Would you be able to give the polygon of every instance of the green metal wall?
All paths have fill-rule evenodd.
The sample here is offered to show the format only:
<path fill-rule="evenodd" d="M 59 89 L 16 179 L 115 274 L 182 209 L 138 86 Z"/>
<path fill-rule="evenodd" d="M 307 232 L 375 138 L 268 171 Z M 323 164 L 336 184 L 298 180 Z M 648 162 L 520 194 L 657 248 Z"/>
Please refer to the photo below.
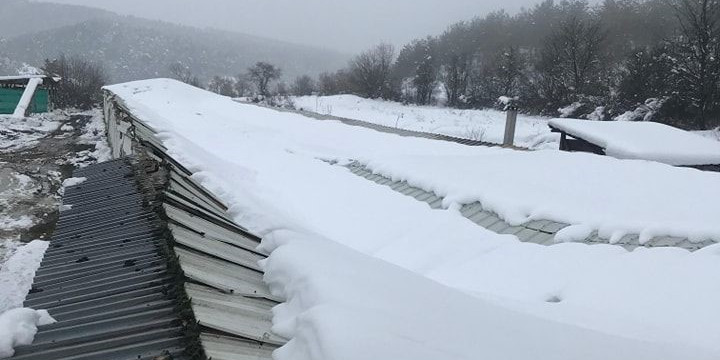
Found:
<path fill-rule="evenodd" d="M 14 111 L 24 91 L 24 88 L 0 88 L 0 114 L 13 114 Z M 47 89 L 37 89 L 30 108 L 30 113 L 41 113 L 48 112 L 49 108 L 49 93 Z"/>

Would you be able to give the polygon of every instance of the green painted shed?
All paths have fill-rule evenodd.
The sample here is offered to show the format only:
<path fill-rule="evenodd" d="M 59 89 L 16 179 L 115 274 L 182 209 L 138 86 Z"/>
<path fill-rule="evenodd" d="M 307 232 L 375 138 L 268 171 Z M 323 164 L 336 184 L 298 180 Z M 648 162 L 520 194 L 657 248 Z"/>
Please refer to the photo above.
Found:
<path fill-rule="evenodd" d="M 0 76 L 0 114 L 13 114 L 25 90 L 26 86 L 31 78 L 43 78 L 43 83 L 36 90 L 28 109 L 28 113 L 43 113 L 48 112 L 52 109 L 51 96 L 51 90 L 59 80 L 58 78 L 52 78 L 39 75 L 33 75 L 31 76 Z"/>
<path fill-rule="evenodd" d="M 24 88 L 4 88 L 0 87 L 0 114 L 13 114 L 14 111 L 24 92 Z M 49 111 L 50 107 L 49 101 L 50 99 L 49 94 L 49 90 L 45 88 L 41 88 L 36 91 L 30 106 L 30 113 L 44 113 Z"/>

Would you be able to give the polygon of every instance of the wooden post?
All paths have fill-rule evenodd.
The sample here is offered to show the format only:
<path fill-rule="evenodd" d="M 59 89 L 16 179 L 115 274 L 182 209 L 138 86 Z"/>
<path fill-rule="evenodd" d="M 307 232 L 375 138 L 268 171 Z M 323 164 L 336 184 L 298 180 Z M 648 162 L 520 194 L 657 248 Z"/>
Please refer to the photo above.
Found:
<path fill-rule="evenodd" d="M 507 113 L 505 130 L 503 146 L 510 147 L 508 146 L 513 146 L 514 140 L 517 117 L 518 112 L 517 108 L 518 107 L 510 106 L 507 109 Z"/>

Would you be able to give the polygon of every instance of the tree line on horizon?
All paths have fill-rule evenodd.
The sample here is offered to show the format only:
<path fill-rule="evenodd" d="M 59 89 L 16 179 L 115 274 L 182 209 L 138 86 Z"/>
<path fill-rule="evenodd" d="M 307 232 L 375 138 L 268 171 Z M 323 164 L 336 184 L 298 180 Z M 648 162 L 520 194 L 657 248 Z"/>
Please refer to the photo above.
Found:
<path fill-rule="evenodd" d="M 207 89 L 227 96 L 310 95 L 354 94 L 368 98 L 377 98 L 421 105 L 438 104 L 461 109 L 502 107 L 499 97 L 515 98 L 524 113 L 602 120 L 658 121 L 690 129 L 709 129 L 720 125 L 720 2 L 716 0 L 606 0 L 594 6 L 583 0 L 545 1 L 514 16 L 502 11 L 451 25 L 443 34 L 414 40 L 401 48 L 399 52 L 390 44 L 379 44 L 357 55 L 340 71 L 321 73 L 316 80 L 308 76 L 297 77 L 288 85 L 280 79 L 280 71 L 262 86 L 252 74 L 253 68 L 272 65 L 260 62 L 235 78 L 216 76 L 209 81 Z M 182 71 L 172 71 L 176 76 L 182 80 Z"/>
<path fill-rule="evenodd" d="M 654 120 L 690 128 L 709 128 L 718 125 L 720 94 L 720 4 L 715 0 L 607 0 L 596 6 L 591 6 L 585 1 L 568 1 L 556 2 L 549 0 L 513 16 L 500 11 L 468 22 L 457 23 L 439 36 L 416 40 L 402 48 L 385 83 L 385 97 L 420 104 L 433 103 L 437 85 L 441 84 L 442 96 L 449 106 L 464 108 L 493 107 L 500 96 L 519 97 L 522 108 L 527 112 L 556 116 L 562 107 L 566 116 L 607 120 L 621 115 L 628 120 Z M 347 73 L 354 73 L 351 65 Z"/>
<path fill-rule="evenodd" d="M 523 112 L 553 116 L 559 115 L 599 120 L 612 119 L 658 121 L 686 128 L 707 129 L 720 125 L 720 3 L 716 0 L 606 0 L 595 7 L 582 0 L 546 1 L 512 16 L 503 11 L 452 25 L 442 34 L 415 40 L 401 48 L 397 55 L 391 45 L 381 44 L 356 56 L 345 69 L 319 75 L 315 90 L 322 95 L 351 93 L 370 98 L 379 98 L 422 105 L 439 103 L 458 108 L 485 108 L 499 106 L 498 97 L 517 97 Z"/>
<path fill-rule="evenodd" d="M 181 62 L 168 66 L 169 73 L 177 79 L 227 96 L 310 95 L 352 94 L 421 105 L 438 104 L 461 109 L 500 107 L 499 97 L 519 98 L 517 102 L 524 113 L 603 120 L 613 119 L 658 121 L 690 129 L 708 129 L 720 125 L 720 0 L 607 0 L 597 5 L 590 5 L 584 0 L 546 1 L 512 16 L 502 11 L 451 25 L 443 34 L 414 40 L 396 51 L 392 45 L 380 44 L 357 55 L 341 70 L 320 74 L 317 78 L 299 76 L 286 83 L 280 68 L 267 62 L 258 62 L 235 77 L 215 76 L 204 84 Z M 62 99 L 66 106 L 87 107 L 96 104 L 100 98 L 89 93 L 108 81 L 102 65 L 79 57 L 62 55 L 57 59 L 45 61 L 44 70 L 73 80 L 65 83 L 67 99 Z"/>

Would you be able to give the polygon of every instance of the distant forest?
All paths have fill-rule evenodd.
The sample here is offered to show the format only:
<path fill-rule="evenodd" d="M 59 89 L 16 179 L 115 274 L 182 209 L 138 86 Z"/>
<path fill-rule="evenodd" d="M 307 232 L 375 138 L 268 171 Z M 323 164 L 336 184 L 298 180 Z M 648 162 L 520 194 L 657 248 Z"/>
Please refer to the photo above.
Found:
<path fill-rule="evenodd" d="M 556 2 L 549 0 L 515 15 L 496 11 L 484 17 L 452 25 L 442 34 L 412 41 L 397 52 L 388 44 L 379 45 L 355 57 L 344 70 L 320 75 L 315 90 L 324 95 L 347 93 L 419 104 L 444 103 L 448 106 L 460 108 L 496 107 L 500 96 L 516 97 L 523 112 L 607 120 L 613 119 L 659 121 L 687 128 L 706 129 L 720 125 L 720 2 L 713 0 L 608 0 L 594 7 L 582 0 Z"/>

